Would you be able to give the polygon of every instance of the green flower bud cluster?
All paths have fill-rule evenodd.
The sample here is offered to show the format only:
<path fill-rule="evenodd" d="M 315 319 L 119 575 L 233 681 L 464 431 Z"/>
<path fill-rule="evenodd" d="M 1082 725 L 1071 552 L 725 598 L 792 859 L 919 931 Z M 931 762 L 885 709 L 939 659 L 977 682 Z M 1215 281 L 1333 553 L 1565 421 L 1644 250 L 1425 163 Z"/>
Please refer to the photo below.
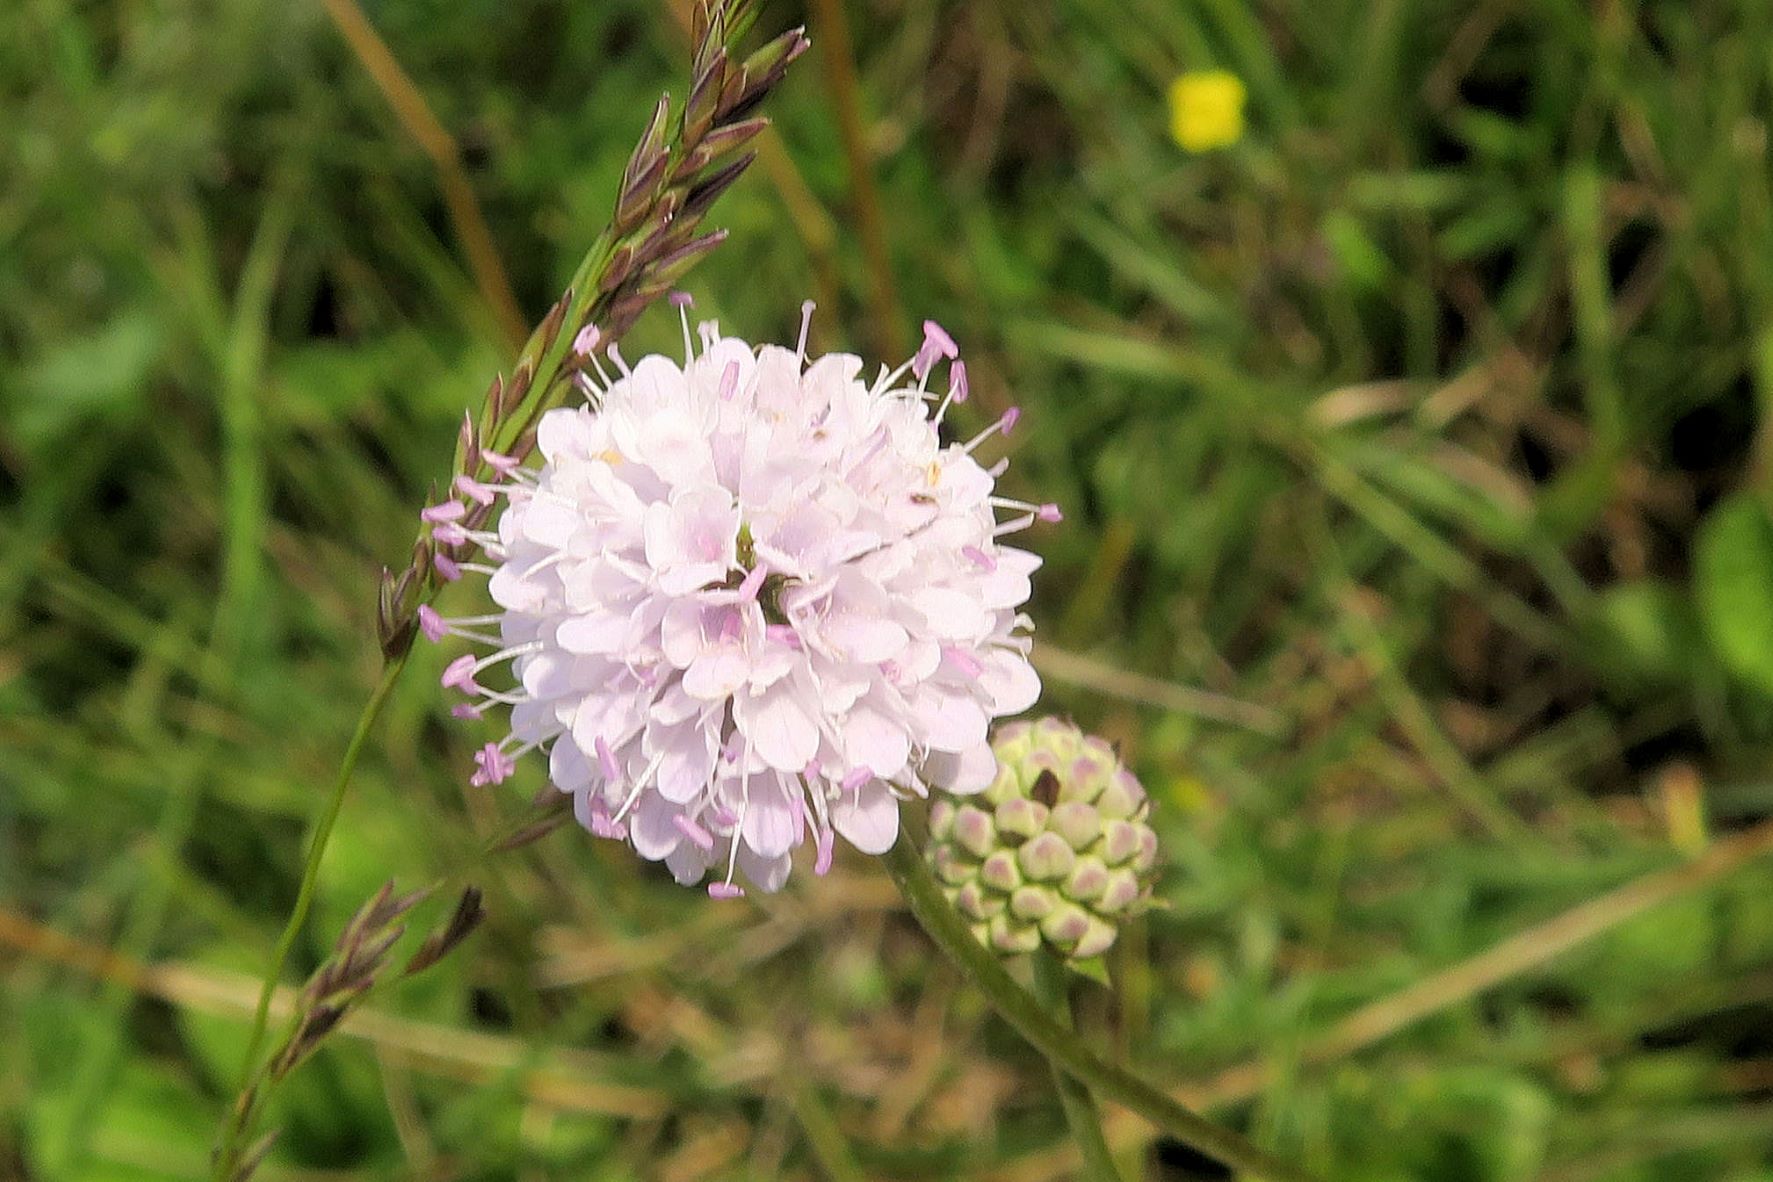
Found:
<path fill-rule="evenodd" d="M 1157 849 L 1156 834 L 1146 822 L 1149 804 L 1146 792 L 1109 744 L 1058 718 L 1002 726 L 992 742 L 999 769 L 993 783 L 978 797 L 936 801 L 931 807 L 928 858 L 950 901 L 972 924 L 977 939 L 1002 954 L 1034 952 L 1044 943 L 1066 959 L 1083 960 L 1103 954 L 1115 941 L 1120 921 L 1146 908 Z"/>

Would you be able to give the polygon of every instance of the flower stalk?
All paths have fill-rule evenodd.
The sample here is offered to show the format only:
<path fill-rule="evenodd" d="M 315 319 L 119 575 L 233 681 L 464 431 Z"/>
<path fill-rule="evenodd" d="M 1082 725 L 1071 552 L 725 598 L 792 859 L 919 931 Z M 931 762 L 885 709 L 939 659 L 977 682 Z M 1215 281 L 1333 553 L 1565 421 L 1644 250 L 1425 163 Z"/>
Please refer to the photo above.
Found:
<path fill-rule="evenodd" d="M 967 921 L 954 909 L 914 844 L 903 834 L 883 859 L 914 917 L 938 946 L 984 994 L 1003 1019 L 1058 1068 L 1088 1086 L 1096 1096 L 1128 1107 L 1173 1137 L 1239 1171 L 1274 1182 L 1315 1182 L 1310 1174 L 1192 1112 L 1155 1085 L 1096 1057 L 1072 1031 L 1066 1029 L 1026 990 L 1014 981 L 994 954 L 976 940 Z"/>
<path fill-rule="evenodd" d="M 1084 1163 L 1083 1178 L 1088 1182 L 1121 1182 L 1102 1129 L 1098 1111 L 1088 1088 L 1057 1064 L 1048 1062 L 1067 1123 Z M 1053 952 L 1041 951 L 1032 958 L 1034 993 L 1059 1024 L 1069 1028 L 1073 1025 L 1066 968 Z"/>

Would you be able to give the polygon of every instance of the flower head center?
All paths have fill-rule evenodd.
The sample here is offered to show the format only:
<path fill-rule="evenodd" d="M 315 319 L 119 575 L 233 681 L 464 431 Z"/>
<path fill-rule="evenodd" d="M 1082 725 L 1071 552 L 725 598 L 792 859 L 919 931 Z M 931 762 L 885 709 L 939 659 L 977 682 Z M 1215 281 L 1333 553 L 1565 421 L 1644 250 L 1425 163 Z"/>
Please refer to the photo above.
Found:
<path fill-rule="evenodd" d="M 765 573 L 756 590 L 757 601 L 767 624 L 785 626 L 789 623 L 781 601 L 784 591 L 799 581 L 780 573 L 771 571 Z M 730 573 L 722 588 L 728 590 L 741 590 L 750 582 L 758 567 L 755 543 L 749 524 L 741 520 L 735 543 L 736 570 Z"/>

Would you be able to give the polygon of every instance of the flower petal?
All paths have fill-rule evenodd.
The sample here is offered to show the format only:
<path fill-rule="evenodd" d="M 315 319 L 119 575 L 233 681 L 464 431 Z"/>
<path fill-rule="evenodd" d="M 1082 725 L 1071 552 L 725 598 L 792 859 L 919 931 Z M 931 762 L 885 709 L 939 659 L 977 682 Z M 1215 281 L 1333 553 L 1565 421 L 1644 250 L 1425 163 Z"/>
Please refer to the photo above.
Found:
<path fill-rule="evenodd" d="M 989 743 L 982 743 L 958 753 L 932 752 L 924 767 L 925 777 L 934 785 L 954 794 L 968 795 L 980 792 L 991 785 L 996 775 L 997 762 Z"/>
<path fill-rule="evenodd" d="M 845 755 L 850 766 L 866 768 L 878 777 L 893 777 L 904 768 L 910 753 L 910 738 L 905 728 L 865 700 L 851 710 L 839 730 L 845 746 Z"/>
<path fill-rule="evenodd" d="M 770 767 L 789 772 L 798 772 L 816 755 L 819 739 L 813 704 L 805 699 L 791 680 L 783 680 L 754 695 L 740 696 L 734 702 L 734 720 L 738 728 L 753 745 L 755 751 Z"/>
<path fill-rule="evenodd" d="M 837 832 L 863 853 L 882 854 L 893 847 L 898 833 L 898 803 L 881 780 L 871 780 L 862 785 L 853 796 L 846 793 L 832 806 L 832 822 Z"/>
<path fill-rule="evenodd" d="M 799 842 L 802 836 L 801 816 L 793 807 L 783 790 L 773 783 L 760 789 L 760 781 L 753 780 L 751 798 L 746 807 L 741 829 L 745 846 L 762 858 L 772 859 L 785 854 Z"/>

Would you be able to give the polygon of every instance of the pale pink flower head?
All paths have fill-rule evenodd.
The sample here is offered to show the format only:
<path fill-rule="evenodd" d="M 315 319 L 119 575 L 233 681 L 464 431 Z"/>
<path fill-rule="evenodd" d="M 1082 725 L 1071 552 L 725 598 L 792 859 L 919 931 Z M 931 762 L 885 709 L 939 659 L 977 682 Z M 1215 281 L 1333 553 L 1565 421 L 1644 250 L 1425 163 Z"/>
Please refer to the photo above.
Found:
<path fill-rule="evenodd" d="M 822 874 L 836 833 L 863 852 L 884 853 L 897 839 L 899 802 L 936 786 L 953 793 L 982 792 L 996 774 L 987 732 L 992 719 L 1027 710 L 1041 688 L 1028 659 L 1031 623 L 1022 612 L 1039 559 L 1001 541 L 1054 511 L 995 495 L 997 467 L 981 467 L 973 451 L 1007 425 L 1001 420 L 969 442 L 944 442 L 939 428 L 965 372 L 941 394 L 928 388 L 938 361 L 956 357 L 954 342 L 933 323 L 915 359 L 866 383 L 859 358 L 839 353 L 807 361 L 804 326 L 799 349 L 751 346 L 704 323 L 694 344 L 685 319 L 686 363 L 651 355 L 610 377 L 594 362 L 582 377 L 586 404 L 548 411 L 537 427 L 540 468 L 515 469 L 497 487 L 506 500 L 495 531 L 468 531 L 486 559 L 460 568 L 487 574 L 496 614 L 455 620 L 427 617 L 426 635 L 463 635 L 496 651 L 452 664 L 445 683 L 468 694 L 477 715 L 493 704 L 510 705 L 511 735 L 481 750 L 476 780 L 496 784 L 525 750 L 545 750 L 551 778 L 592 834 L 626 842 L 688 884 L 714 872 L 715 897 L 738 895 L 735 872 L 765 891 L 787 879 L 793 849 L 811 839 Z M 462 529 L 448 509 L 430 512 L 437 531 Z M 510 677 L 477 679 L 509 660 Z"/>

